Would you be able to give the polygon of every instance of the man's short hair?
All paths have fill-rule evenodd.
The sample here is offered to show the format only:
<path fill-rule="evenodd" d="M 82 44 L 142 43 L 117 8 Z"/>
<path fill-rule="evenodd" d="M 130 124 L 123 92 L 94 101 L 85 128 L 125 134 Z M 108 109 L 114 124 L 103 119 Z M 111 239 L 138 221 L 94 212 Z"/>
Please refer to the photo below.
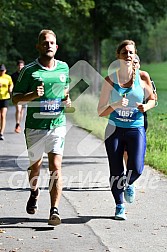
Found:
<path fill-rule="evenodd" d="M 18 60 L 17 62 L 17 66 L 20 64 L 25 64 L 24 60 Z"/>
<path fill-rule="evenodd" d="M 41 39 L 47 34 L 52 34 L 56 39 L 56 35 L 52 30 L 44 29 L 42 30 L 41 30 L 38 36 L 38 43 L 40 43 Z"/>

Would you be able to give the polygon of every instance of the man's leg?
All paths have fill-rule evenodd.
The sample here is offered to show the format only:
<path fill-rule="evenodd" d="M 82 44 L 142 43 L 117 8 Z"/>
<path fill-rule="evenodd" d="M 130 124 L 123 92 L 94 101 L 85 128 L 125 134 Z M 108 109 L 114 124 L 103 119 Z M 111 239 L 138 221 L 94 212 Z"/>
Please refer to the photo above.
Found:
<path fill-rule="evenodd" d="M 50 195 L 51 207 L 58 207 L 59 204 L 62 191 L 62 178 L 61 171 L 62 157 L 63 156 L 52 153 L 49 153 L 48 156 L 49 161 L 50 179 L 50 186 L 49 184 Z"/>
<path fill-rule="evenodd" d="M 45 131 L 32 129 L 26 128 L 25 131 L 25 136 L 28 154 L 30 162 L 30 165 L 28 171 L 29 180 L 31 191 L 30 197 L 27 203 L 27 207 L 26 209 L 28 214 L 34 214 L 37 209 L 37 199 L 39 195 L 38 183 L 38 179 L 40 172 L 40 168 L 42 163 L 44 150 L 44 137 L 46 133 Z"/>
<path fill-rule="evenodd" d="M 38 188 L 37 182 L 38 184 L 38 178 L 40 173 L 40 169 L 42 162 L 42 158 L 36 162 L 32 164 L 28 170 L 29 182 L 31 190 L 35 190 L 34 191 Z"/>
<path fill-rule="evenodd" d="M 39 195 L 38 182 L 38 178 L 40 173 L 40 169 L 42 161 L 42 159 L 39 160 L 33 164 L 32 164 L 28 170 L 29 181 L 30 187 L 30 191 L 31 191 L 29 199 L 27 203 L 26 210 L 28 214 L 35 214 L 35 213 L 37 209 L 37 199 Z"/>
<path fill-rule="evenodd" d="M 49 153 L 48 156 L 49 163 L 50 177 L 50 182 L 49 186 L 50 198 L 51 207 L 50 212 L 50 216 L 48 224 L 53 225 L 57 225 L 61 223 L 61 220 L 59 216 L 58 209 L 59 204 L 62 192 L 62 180 L 61 169 L 62 159 L 62 155 L 55 154 L 53 153 Z"/>

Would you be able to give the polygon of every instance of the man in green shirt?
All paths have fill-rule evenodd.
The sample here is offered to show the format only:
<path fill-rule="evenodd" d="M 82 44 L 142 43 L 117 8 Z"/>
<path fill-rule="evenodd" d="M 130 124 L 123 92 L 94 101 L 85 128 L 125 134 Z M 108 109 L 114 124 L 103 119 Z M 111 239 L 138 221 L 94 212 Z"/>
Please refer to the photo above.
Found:
<path fill-rule="evenodd" d="M 37 46 L 36 47 L 39 53 L 39 58 L 24 67 L 21 71 L 13 92 L 13 96 L 12 100 L 15 105 L 19 103 L 28 103 L 25 127 L 25 136 L 30 162 L 30 166 L 28 170 L 29 176 L 29 180 L 31 191 L 29 199 L 27 203 L 26 210 L 28 214 L 34 214 L 37 209 L 37 199 L 39 195 L 38 180 L 44 152 L 48 154 L 48 158 L 50 174 L 50 182 L 49 187 L 51 207 L 50 210 L 50 214 L 48 224 L 53 225 L 57 225 L 61 223 L 61 219 L 59 215 L 58 208 L 59 203 L 62 191 L 62 183 L 61 166 L 64 147 L 64 140 L 66 132 L 66 120 L 64 112 L 64 107 L 71 107 L 71 101 L 69 97 L 69 69 L 66 63 L 55 59 L 54 57 L 58 47 L 56 43 L 56 34 L 51 30 L 42 30 L 39 34 Z"/>

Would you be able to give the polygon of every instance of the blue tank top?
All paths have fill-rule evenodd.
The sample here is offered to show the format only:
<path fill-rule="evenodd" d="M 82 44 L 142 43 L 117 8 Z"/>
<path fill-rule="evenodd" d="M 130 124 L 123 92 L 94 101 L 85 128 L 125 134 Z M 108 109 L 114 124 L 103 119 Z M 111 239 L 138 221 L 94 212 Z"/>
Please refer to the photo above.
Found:
<path fill-rule="evenodd" d="M 132 87 L 128 88 L 124 88 L 119 85 L 120 84 L 114 83 L 113 84 L 113 89 L 111 93 L 111 101 L 114 102 L 121 100 L 124 94 L 125 95 L 126 93 L 126 98 L 129 99 L 129 103 L 127 107 L 118 108 L 110 114 L 109 119 L 109 124 L 116 125 L 114 126 L 125 128 L 132 128 L 144 126 L 144 118 L 143 113 L 142 113 L 137 109 L 136 102 L 141 103 L 143 103 L 144 95 L 144 91 L 140 84 L 140 77 L 139 70 L 136 70 L 136 74 L 134 84 Z M 117 79 L 116 72 L 113 79 L 115 80 Z M 113 82 L 117 82 L 119 81 L 115 81 Z"/>

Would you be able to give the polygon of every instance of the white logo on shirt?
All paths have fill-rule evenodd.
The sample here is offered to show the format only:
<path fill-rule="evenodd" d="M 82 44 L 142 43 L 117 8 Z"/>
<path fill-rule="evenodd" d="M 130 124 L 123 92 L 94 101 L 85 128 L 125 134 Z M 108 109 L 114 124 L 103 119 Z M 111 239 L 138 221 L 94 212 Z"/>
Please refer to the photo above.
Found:
<path fill-rule="evenodd" d="M 66 75 L 64 74 L 60 74 L 60 76 L 59 77 L 61 82 L 65 82 L 66 80 Z"/>

